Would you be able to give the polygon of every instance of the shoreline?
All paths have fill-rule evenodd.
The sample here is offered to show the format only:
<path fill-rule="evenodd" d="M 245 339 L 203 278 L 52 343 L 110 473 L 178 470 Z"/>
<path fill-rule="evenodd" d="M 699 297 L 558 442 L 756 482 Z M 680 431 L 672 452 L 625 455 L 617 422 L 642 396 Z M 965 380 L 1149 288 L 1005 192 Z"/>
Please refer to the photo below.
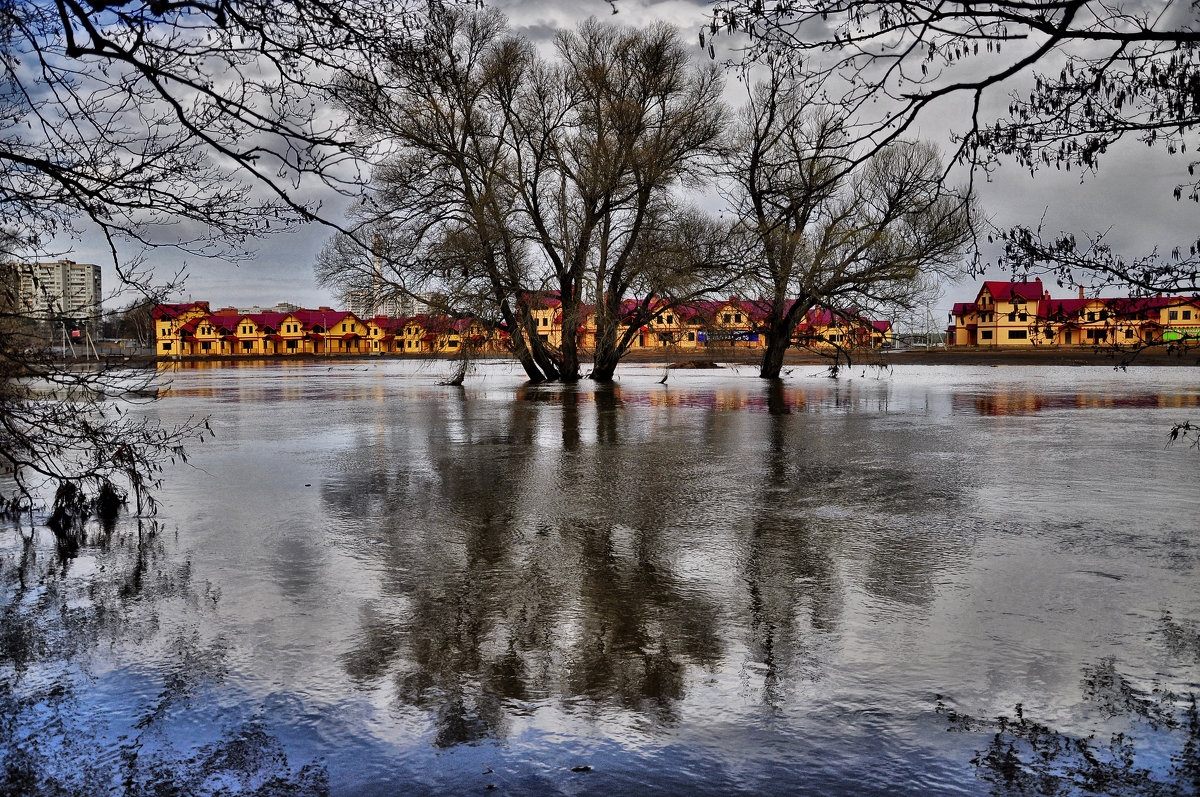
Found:
<path fill-rule="evenodd" d="M 873 350 L 853 359 L 853 365 L 950 365 L 1025 366 L 1034 365 L 1057 366 L 1103 366 L 1117 368 L 1132 366 L 1200 366 L 1200 347 L 1172 350 L 1158 347 L 1142 351 L 1087 348 L 1062 348 L 1002 347 L 976 348 L 955 347 L 948 348 Z M 384 360 L 449 361 L 454 358 L 434 355 L 389 354 L 333 355 L 277 355 L 161 358 L 155 355 L 130 355 L 120 358 L 102 358 L 102 362 L 134 368 L 149 368 L 179 364 L 255 362 L 367 362 Z M 715 348 L 700 350 L 641 350 L 627 354 L 621 362 L 662 364 L 715 362 L 751 365 L 762 360 L 759 350 L 728 348 Z M 832 365 L 832 359 L 808 352 L 789 352 L 785 359 L 787 365 Z M 476 356 L 477 360 L 512 359 L 509 354 L 487 353 Z"/>

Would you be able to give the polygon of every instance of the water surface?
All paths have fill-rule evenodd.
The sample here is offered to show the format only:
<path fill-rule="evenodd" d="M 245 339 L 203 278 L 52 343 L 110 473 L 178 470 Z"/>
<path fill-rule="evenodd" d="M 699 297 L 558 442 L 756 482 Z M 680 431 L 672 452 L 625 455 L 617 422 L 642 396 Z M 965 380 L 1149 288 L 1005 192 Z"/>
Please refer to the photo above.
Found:
<path fill-rule="evenodd" d="M 43 531 L 0 535 L 4 782 L 50 793 L 213 793 L 331 794 L 514 793 L 722 793 L 989 794 L 989 769 L 971 763 L 995 737 L 993 718 L 1021 711 L 1069 740 L 1129 731 L 1145 778 L 1169 783 L 1186 693 L 1200 691 L 1200 594 L 1197 590 L 1200 452 L 1165 441 L 1172 422 L 1200 418 L 1200 389 L 1193 369 L 897 367 L 886 373 L 857 369 L 831 381 L 817 367 L 795 367 L 781 385 L 764 386 L 748 367 L 686 372 L 625 365 L 616 386 L 527 386 L 510 363 L 483 363 L 462 389 L 439 386 L 448 364 L 386 363 L 279 363 L 173 369 L 163 399 L 145 411 L 169 422 L 208 416 L 216 436 L 166 473 L 159 517 L 92 529 L 76 548 Z"/>

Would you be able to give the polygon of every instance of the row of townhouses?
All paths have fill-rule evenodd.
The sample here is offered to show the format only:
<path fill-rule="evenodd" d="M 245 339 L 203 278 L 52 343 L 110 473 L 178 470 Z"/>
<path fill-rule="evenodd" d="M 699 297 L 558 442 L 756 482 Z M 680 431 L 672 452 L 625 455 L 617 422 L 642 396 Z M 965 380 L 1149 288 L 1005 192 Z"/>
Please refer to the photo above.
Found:
<path fill-rule="evenodd" d="M 157 355 L 165 357 L 194 357 L 239 355 L 452 354 L 467 346 L 480 351 L 502 351 L 508 348 L 506 331 L 470 318 L 455 319 L 429 314 L 401 317 L 376 316 L 365 320 L 351 312 L 324 307 L 283 312 L 241 312 L 231 307 L 211 312 L 208 302 L 158 305 L 154 311 Z M 766 313 L 761 303 L 732 297 L 723 301 L 696 302 L 683 306 L 664 306 L 633 334 L 631 348 L 731 346 L 753 348 L 766 346 L 761 331 Z M 797 331 L 797 343 L 816 346 L 875 347 L 892 345 L 892 326 L 889 321 L 870 320 L 856 313 L 812 310 Z M 537 299 L 533 314 L 540 337 L 552 346 L 561 346 L 563 330 L 561 302 L 550 293 Z M 593 313 L 586 307 L 577 331 L 579 345 L 586 350 L 595 346 L 596 326 Z M 627 309 L 632 316 L 633 302 Z"/>
<path fill-rule="evenodd" d="M 1104 298 L 1086 298 L 1081 288 L 1077 298 L 1055 299 L 1044 288 L 1040 280 L 1029 282 L 984 281 L 973 302 L 954 303 L 947 330 L 947 345 L 959 346 L 1093 346 L 1100 345 L 1139 346 L 1148 344 L 1200 342 L 1200 296 L 1163 296 Z"/>

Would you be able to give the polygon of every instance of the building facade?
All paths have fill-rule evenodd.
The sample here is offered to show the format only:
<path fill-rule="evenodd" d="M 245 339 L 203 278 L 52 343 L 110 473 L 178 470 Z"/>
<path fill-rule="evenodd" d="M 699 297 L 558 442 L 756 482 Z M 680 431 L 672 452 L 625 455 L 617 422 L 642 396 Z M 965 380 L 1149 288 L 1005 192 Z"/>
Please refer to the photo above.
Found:
<path fill-rule="evenodd" d="M 1188 345 L 1200 342 L 1200 296 L 1085 297 L 1081 288 L 1077 297 L 1062 299 L 1052 298 L 1039 279 L 1031 282 L 988 281 L 983 283 L 974 300 L 953 304 L 947 331 L 947 346 L 1140 346 L 1159 343 Z"/>
<path fill-rule="evenodd" d="M 274 312 L 245 312 L 232 307 L 211 311 L 207 302 L 157 305 L 154 314 L 158 356 L 172 357 L 381 354 L 451 355 L 464 350 L 492 352 L 509 350 L 508 331 L 471 318 L 453 318 L 427 313 L 397 316 L 377 315 L 365 319 L 356 313 L 325 307 Z M 630 349 L 765 348 L 765 313 L 760 304 L 733 297 L 727 300 L 674 305 L 629 299 L 622 308 L 621 336 L 628 336 Z M 854 311 L 812 310 L 796 330 L 794 344 L 809 348 L 877 348 L 892 345 L 891 322 L 868 319 Z M 552 294 L 531 298 L 536 335 L 551 347 L 560 347 L 563 339 L 562 303 Z M 585 306 L 575 332 L 581 349 L 590 350 L 595 346 L 597 327 L 594 308 Z M 632 319 L 643 319 L 636 327 Z"/>
<path fill-rule="evenodd" d="M 65 259 L 53 262 L 7 264 L 6 271 L 10 272 L 7 279 L 16 289 L 16 313 L 40 322 L 66 322 L 70 324 L 86 326 L 94 330 L 98 327 L 102 310 L 102 289 L 101 270 L 99 266 Z"/>

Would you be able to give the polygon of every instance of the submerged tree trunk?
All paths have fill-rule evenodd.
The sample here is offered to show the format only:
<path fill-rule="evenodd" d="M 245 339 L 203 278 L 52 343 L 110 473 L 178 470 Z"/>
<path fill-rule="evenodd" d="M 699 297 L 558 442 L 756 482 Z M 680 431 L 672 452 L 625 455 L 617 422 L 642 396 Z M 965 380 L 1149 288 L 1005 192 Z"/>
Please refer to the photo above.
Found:
<path fill-rule="evenodd" d="M 597 304 L 596 310 L 596 335 L 593 356 L 593 368 L 590 376 L 595 382 L 606 383 L 612 382 L 621 357 L 618 324 L 614 316 L 614 308 Z"/>
<path fill-rule="evenodd" d="M 768 314 L 765 332 L 766 346 L 760 368 L 760 378 L 774 380 L 779 378 L 786 353 L 790 346 L 797 322 L 798 314 L 794 311 L 782 312 L 781 301 L 777 301 L 775 305 Z"/>
<path fill-rule="evenodd" d="M 594 354 L 593 366 L 591 377 L 595 382 L 608 383 L 614 381 L 615 371 L 621 358 L 615 339 L 610 345 L 600 346 L 601 337 L 598 329 L 597 344 Z"/>
<path fill-rule="evenodd" d="M 580 313 L 579 300 L 574 296 L 575 284 L 573 280 L 563 282 L 560 294 L 562 312 L 559 378 L 565 382 L 577 382 L 580 378 L 580 366 L 578 340 L 578 332 Z"/>
<path fill-rule="evenodd" d="M 771 380 L 779 379 L 785 355 L 790 345 L 791 333 L 779 334 L 771 328 L 766 334 L 767 344 L 760 367 L 760 378 Z"/>
<path fill-rule="evenodd" d="M 520 363 L 530 382 L 539 383 L 544 381 L 548 378 L 537 362 L 525 338 L 520 321 L 507 302 L 501 302 L 501 314 L 509 332 L 510 347 L 514 355 Z"/>

